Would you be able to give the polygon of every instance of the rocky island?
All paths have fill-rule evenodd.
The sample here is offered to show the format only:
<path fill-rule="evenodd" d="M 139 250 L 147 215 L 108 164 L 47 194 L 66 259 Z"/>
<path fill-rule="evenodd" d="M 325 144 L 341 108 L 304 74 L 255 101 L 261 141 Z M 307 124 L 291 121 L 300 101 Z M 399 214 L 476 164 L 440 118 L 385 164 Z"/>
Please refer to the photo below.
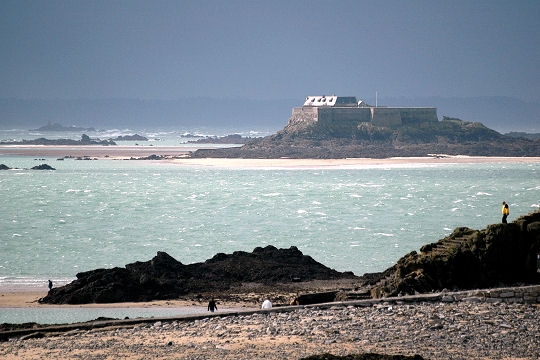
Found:
<path fill-rule="evenodd" d="M 358 158 L 421 157 L 435 154 L 481 156 L 540 156 L 540 139 L 503 135 L 477 122 L 470 122 L 444 115 L 439 122 L 435 108 L 404 108 L 371 106 L 353 97 L 333 96 L 308 96 L 302 107 L 294 108 L 286 126 L 275 134 L 262 138 L 253 139 L 241 147 L 224 149 L 201 149 L 192 153 L 192 157 L 241 158 L 322 158 L 327 159 Z"/>

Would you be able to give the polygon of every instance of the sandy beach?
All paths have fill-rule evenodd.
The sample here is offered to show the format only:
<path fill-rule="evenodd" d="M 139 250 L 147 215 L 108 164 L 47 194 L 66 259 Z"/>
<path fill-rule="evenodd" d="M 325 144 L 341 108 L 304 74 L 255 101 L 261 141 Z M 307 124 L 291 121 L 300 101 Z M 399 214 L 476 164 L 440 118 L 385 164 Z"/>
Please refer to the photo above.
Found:
<path fill-rule="evenodd" d="M 16 289 L 11 288 L 5 289 L 0 288 L 0 308 L 28 307 L 33 306 L 37 306 L 39 299 L 46 295 L 46 291 L 40 291 L 33 289 L 22 288 Z"/>

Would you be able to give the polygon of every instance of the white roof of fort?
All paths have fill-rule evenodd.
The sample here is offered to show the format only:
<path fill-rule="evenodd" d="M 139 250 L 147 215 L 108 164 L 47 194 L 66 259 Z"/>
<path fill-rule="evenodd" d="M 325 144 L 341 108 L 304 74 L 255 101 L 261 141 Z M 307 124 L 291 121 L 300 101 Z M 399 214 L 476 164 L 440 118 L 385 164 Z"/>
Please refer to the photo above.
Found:
<path fill-rule="evenodd" d="M 323 96 L 307 96 L 303 105 L 304 106 L 346 106 L 357 105 L 356 97 L 346 97 L 333 95 L 329 96 L 321 95 Z"/>

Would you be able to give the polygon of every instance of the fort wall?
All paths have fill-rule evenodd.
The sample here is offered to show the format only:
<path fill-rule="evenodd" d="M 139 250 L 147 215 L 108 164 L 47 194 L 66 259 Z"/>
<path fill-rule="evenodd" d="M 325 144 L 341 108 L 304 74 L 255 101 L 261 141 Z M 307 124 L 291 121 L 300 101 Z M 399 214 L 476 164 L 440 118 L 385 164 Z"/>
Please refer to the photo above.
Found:
<path fill-rule="evenodd" d="M 438 121 L 436 108 L 425 108 L 421 107 L 417 108 L 391 107 L 326 107 L 305 106 L 298 108 L 293 108 L 291 122 L 294 118 L 295 122 L 302 121 L 305 125 L 318 123 L 319 126 L 337 125 L 342 126 L 357 126 L 361 123 L 371 123 L 376 126 L 387 127 L 397 127 L 405 125 L 411 125 L 423 122 L 434 122 Z"/>
<path fill-rule="evenodd" d="M 347 107 L 318 107 L 318 117 L 319 121 L 325 121 L 332 122 L 339 121 L 350 122 L 354 122 L 357 124 L 361 122 L 368 122 L 372 121 L 372 117 L 369 108 Z"/>
<path fill-rule="evenodd" d="M 319 131 L 323 131 L 329 134 L 340 135 L 353 134 L 361 123 L 372 123 L 374 126 L 396 128 L 404 125 L 412 125 L 427 122 L 438 122 L 437 109 L 429 107 L 385 107 L 369 106 L 362 101 L 357 102 L 355 97 L 340 97 L 333 95 L 331 96 L 308 96 L 302 107 L 293 108 L 292 115 L 287 126 L 289 130 L 298 129 L 308 126 L 316 126 Z"/>
<path fill-rule="evenodd" d="M 372 107 L 370 110 L 371 116 L 371 120 L 372 124 L 376 126 L 389 127 L 397 127 L 403 125 L 400 109 L 396 108 Z"/>
<path fill-rule="evenodd" d="M 405 125 L 413 123 L 422 122 L 438 121 L 436 108 L 428 108 L 420 107 L 418 108 L 399 108 L 402 122 Z"/>

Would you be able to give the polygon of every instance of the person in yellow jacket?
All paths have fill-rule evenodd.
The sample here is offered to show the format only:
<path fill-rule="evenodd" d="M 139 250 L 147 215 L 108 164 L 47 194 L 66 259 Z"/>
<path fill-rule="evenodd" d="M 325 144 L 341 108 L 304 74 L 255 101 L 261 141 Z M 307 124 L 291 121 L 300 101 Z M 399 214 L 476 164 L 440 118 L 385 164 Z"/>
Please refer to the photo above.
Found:
<path fill-rule="evenodd" d="M 507 203 L 503 201 L 502 204 L 502 210 L 501 208 L 502 216 L 502 223 L 507 223 L 507 216 L 508 216 L 510 212 L 509 211 L 509 207 Z"/>

